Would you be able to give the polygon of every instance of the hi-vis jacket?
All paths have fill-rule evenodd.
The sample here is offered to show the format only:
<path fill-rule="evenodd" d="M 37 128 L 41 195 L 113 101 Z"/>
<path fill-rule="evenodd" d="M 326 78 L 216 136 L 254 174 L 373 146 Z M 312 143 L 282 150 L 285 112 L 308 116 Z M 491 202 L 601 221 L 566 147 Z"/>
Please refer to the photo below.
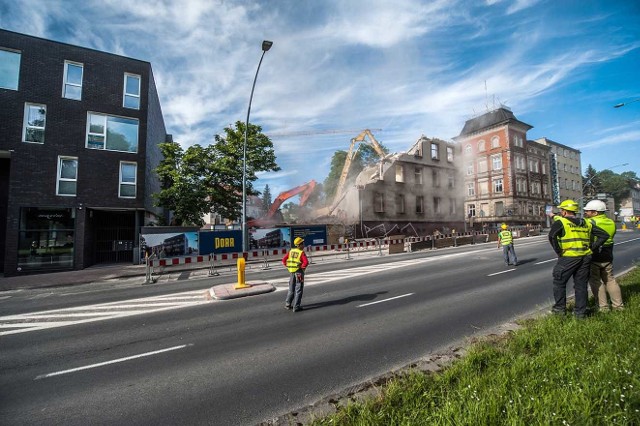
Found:
<path fill-rule="evenodd" d="M 297 248 L 293 248 L 283 257 L 282 262 L 283 265 L 286 266 L 289 272 L 294 273 L 300 270 L 305 270 L 308 265 L 308 260 L 303 250 Z"/>
<path fill-rule="evenodd" d="M 608 235 L 608 239 L 599 250 L 594 251 L 592 259 L 595 262 L 613 262 L 613 239 L 616 233 L 616 226 L 614 221 L 609 218 L 604 214 L 600 214 L 588 219 L 592 224 L 604 230 Z"/>
<path fill-rule="evenodd" d="M 504 246 L 512 244 L 513 240 L 513 236 L 511 231 L 505 230 L 503 230 L 498 233 L 498 237 L 500 241 L 500 244 Z"/>
<path fill-rule="evenodd" d="M 609 236 L 604 230 L 583 219 L 575 217 L 566 217 L 556 216 L 549 233 L 549 241 L 557 255 L 561 257 L 577 257 L 591 255 L 593 250 L 598 250 L 607 240 Z"/>

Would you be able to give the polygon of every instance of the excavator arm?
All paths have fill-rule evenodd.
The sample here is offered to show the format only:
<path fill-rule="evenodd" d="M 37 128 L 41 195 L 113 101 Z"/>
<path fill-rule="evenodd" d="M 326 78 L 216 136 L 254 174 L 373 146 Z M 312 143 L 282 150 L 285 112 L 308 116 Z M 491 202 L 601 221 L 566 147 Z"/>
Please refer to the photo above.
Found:
<path fill-rule="evenodd" d="M 317 184 L 315 180 L 311 180 L 311 181 L 288 190 L 281 193 L 277 196 L 271 205 L 270 208 L 264 217 L 252 220 L 247 222 L 249 227 L 256 226 L 267 225 L 271 224 L 273 217 L 283 203 L 288 199 L 300 194 L 300 206 L 304 206 Z"/>

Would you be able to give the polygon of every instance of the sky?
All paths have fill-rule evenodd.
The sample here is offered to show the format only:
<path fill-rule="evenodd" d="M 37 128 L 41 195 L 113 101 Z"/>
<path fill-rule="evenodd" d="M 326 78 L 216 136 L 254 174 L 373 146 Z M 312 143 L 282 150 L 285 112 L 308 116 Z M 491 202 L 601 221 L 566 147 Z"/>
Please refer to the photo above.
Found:
<path fill-rule="evenodd" d="M 533 126 L 526 137 L 530 140 L 545 137 L 581 151 L 583 172 L 590 163 L 596 170 L 633 171 L 640 175 L 640 1 L 619 0 L 428 0 L 182 0 L 0 0 L 0 28 L 147 61 L 152 65 L 168 133 L 185 148 L 194 144 L 207 145 L 230 124 L 246 119 L 252 84 L 262 53 L 262 40 L 274 41 L 261 64 L 251 106 L 250 122 L 259 125 L 272 140 L 281 172 L 261 173 L 255 186 L 260 192 L 268 184 L 273 196 L 313 179 L 321 183 L 328 174 L 332 154 L 337 150 L 348 150 L 351 139 L 365 129 L 371 129 L 376 139 L 393 152 L 407 151 L 421 135 L 449 140 L 458 135 L 467 120 L 505 104 L 518 119 Z"/>

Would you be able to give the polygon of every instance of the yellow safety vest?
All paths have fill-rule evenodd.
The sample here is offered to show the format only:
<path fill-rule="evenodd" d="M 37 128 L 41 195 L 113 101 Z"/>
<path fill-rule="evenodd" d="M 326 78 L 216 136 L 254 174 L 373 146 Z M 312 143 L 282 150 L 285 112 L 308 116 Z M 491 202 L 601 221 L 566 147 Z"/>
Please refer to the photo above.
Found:
<path fill-rule="evenodd" d="M 294 248 L 290 250 L 286 263 L 286 266 L 289 272 L 293 273 L 299 270 L 302 262 L 301 258 L 303 251 L 297 248 Z"/>
<path fill-rule="evenodd" d="M 564 230 L 564 236 L 557 238 L 564 257 L 578 257 L 592 254 L 590 247 L 590 239 L 592 226 L 590 221 L 584 221 L 584 225 L 576 225 L 571 221 L 561 216 L 558 220 L 562 222 Z"/>
<path fill-rule="evenodd" d="M 591 218 L 590 219 L 591 223 L 599 227 L 608 233 L 609 237 L 603 246 L 609 246 L 613 245 L 613 239 L 616 233 L 616 227 L 615 222 L 602 213 Z"/>
<path fill-rule="evenodd" d="M 500 232 L 499 233 L 498 235 L 499 237 L 502 245 L 508 245 L 512 243 L 513 241 L 513 237 L 511 231 L 505 230 Z"/>

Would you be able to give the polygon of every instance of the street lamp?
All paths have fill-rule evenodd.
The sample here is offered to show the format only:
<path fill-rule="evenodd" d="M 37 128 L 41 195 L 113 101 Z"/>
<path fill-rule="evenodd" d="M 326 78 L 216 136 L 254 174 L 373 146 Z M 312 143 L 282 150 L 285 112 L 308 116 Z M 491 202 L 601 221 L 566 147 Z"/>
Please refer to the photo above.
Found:
<path fill-rule="evenodd" d="M 617 104 L 612 107 L 616 108 L 619 108 L 632 103 L 640 101 L 640 98 L 625 103 L 625 102 Z"/>
<path fill-rule="evenodd" d="M 264 55 L 272 47 L 273 41 L 263 40 L 262 45 L 262 53 L 256 72 L 253 82 L 247 113 L 245 125 L 243 152 L 243 164 L 242 187 L 242 246 L 243 256 L 248 250 L 248 237 L 246 220 L 247 216 L 246 211 L 246 205 L 247 201 L 246 192 L 246 173 L 247 175 L 246 158 L 249 120 L 252 100 L 257 79 L 260 68 Z"/>

